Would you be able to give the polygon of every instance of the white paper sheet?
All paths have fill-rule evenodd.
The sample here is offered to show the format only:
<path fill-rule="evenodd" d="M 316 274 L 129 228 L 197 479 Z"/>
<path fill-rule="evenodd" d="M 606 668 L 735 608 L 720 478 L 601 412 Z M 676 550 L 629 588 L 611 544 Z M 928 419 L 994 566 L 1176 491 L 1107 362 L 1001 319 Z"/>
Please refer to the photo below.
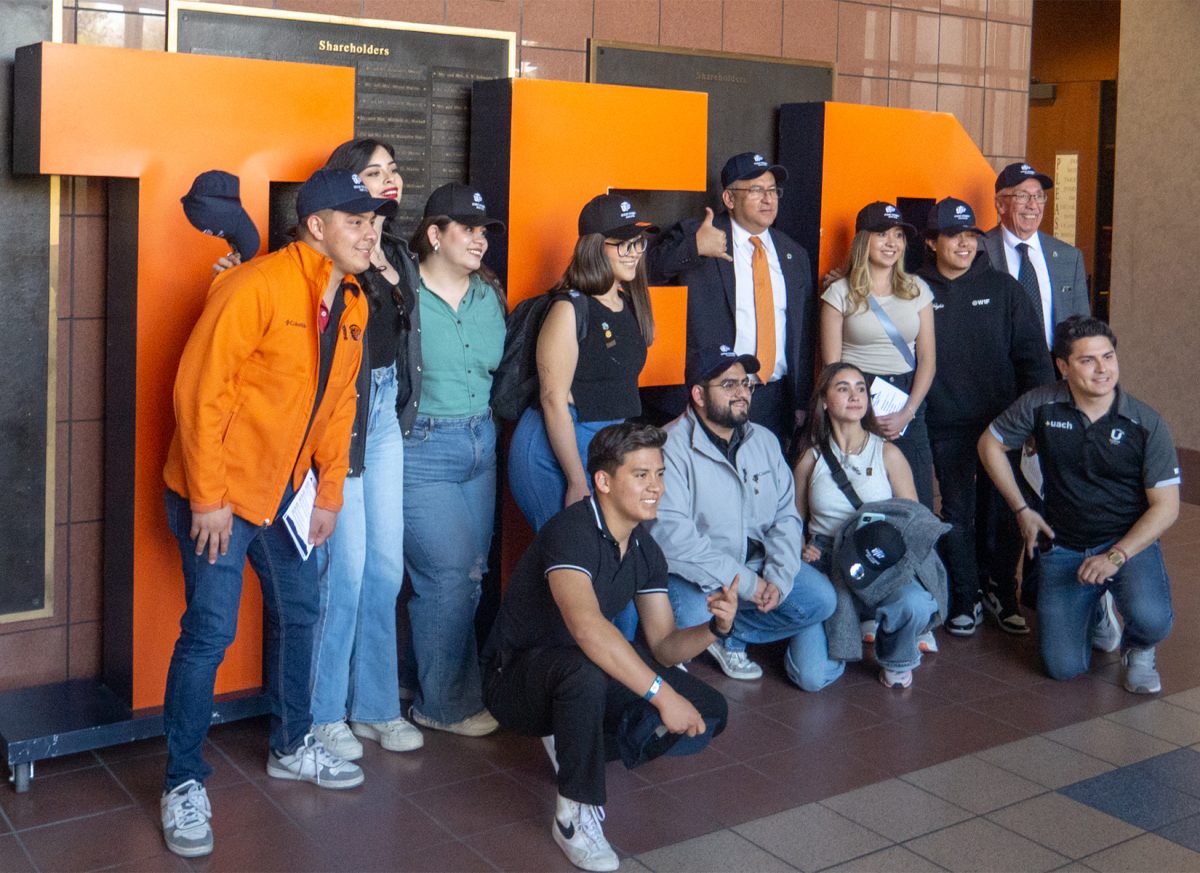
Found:
<path fill-rule="evenodd" d="M 303 559 L 307 560 L 312 551 L 313 546 L 307 541 L 311 523 L 311 516 L 317 492 L 317 477 L 310 468 L 304 481 L 284 513 L 283 520 L 299 553 Z"/>
<path fill-rule="evenodd" d="M 899 389 L 883 378 L 875 378 L 872 383 L 870 394 L 875 415 L 879 417 L 897 412 L 905 406 L 909 399 L 909 394 Z M 902 437 L 907 429 L 907 425 L 900 433 Z"/>

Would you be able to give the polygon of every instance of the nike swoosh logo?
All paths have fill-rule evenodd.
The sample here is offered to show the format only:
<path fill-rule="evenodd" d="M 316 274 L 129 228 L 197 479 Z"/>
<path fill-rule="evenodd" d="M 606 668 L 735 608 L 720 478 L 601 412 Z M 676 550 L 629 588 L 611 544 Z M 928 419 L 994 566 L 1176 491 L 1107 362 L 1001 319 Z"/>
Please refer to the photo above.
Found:
<path fill-rule="evenodd" d="M 575 828 L 573 822 L 568 826 L 564 826 L 556 817 L 555 821 L 560 832 L 566 840 L 571 840 L 575 833 Z"/>

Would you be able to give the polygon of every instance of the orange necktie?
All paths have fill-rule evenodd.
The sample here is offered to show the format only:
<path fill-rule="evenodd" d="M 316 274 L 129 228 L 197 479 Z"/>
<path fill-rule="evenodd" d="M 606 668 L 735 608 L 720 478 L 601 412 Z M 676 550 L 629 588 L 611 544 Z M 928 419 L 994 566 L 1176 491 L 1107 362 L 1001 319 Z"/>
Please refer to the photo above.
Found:
<path fill-rule="evenodd" d="M 764 384 L 770 381 L 775 368 L 776 342 L 774 297 L 767 255 L 762 242 L 757 236 L 751 236 L 750 240 L 754 247 L 751 263 L 755 303 L 756 325 L 756 357 L 760 364 L 759 379 Z"/>

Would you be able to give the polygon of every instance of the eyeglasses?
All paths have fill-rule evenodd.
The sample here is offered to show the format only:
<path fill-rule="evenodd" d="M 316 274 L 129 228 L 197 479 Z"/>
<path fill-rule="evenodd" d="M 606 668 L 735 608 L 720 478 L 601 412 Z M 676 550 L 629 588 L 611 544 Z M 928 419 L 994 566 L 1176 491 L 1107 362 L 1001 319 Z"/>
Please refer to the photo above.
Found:
<path fill-rule="evenodd" d="M 648 239 L 644 236 L 639 236 L 629 240 L 615 242 L 611 241 L 605 240 L 605 244 L 616 248 L 619 256 L 627 257 L 644 253 L 648 245 Z"/>
<path fill-rule="evenodd" d="M 730 187 L 726 190 L 743 192 L 747 193 L 749 198 L 757 200 L 766 197 L 772 197 L 776 199 L 781 199 L 784 193 L 783 187 L 777 186 L 767 187 L 756 185 L 748 187 Z"/>
<path fill-rule="evenodd" d="M 732 394 L 738 388 L 745 390 L 752 394 L 758 386 L 757 380 L 749 377 L 745 377 L 739 380 L 737 379 L 725 379 L 716 383 L 707 383 L 705 387 L 720 387 L 724 392 Z"/>
<path fill-rule="evenodd" d="M 1015 192 L 1002 195 L 1013 199 L 1019 206 L 1026 206 L 1031 200 L 1034 204 L 1041 205 L 1045 204 L 1047 200 L 1047 196 L 1044 191 L 1032 193 L 1023 192 Z"/>

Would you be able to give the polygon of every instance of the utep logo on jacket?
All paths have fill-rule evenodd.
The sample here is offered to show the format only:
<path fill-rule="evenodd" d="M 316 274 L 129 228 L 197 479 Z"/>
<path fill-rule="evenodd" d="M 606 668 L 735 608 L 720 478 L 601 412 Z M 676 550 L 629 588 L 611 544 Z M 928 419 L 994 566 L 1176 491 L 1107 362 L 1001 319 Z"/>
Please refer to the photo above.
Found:
<path fill-rule="evenodd" d="M 362 332 L 361 328 L 357 324 L 343 325 L 342 326 L 342 338 L 348 340 L 357 342 L 360 341 Z"/>

